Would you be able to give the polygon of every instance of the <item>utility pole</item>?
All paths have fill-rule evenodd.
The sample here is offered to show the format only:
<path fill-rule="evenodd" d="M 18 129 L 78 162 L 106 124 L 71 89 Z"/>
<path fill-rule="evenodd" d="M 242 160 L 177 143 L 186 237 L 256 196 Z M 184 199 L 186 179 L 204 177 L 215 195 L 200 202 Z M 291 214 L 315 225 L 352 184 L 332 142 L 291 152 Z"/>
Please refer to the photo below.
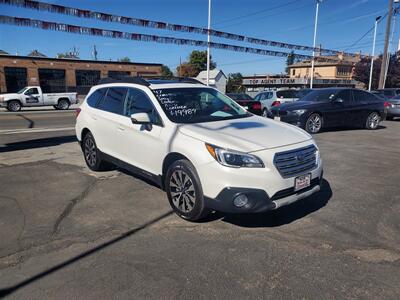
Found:
<path fill-rule="evenodd" d="M 389 0 L 388 16 L 387 20 L 386 29 L 385 39 L 384 50 L 381 67 L 379 83 L 379 89 L 383 89 L 384 87 L 385 76 L 388 59 L 388 51 L 390 34 L 391 28 L 391 24 L 393 12 L 393 4 L 394 0 Z"/>
<path fill-rule="evenodd" d="M 311 74 L 310 87 L 312 90 L 313 86 L 314 76 L 315 56 L 315 50 L 316 44 L 317 30 L 318 20 L 319 8 L 319 4 L 323 1 L 321 0 L 316 0 L 316 9 L 315 20 L 314 29 L 313 48 L 312 56 L 311 69 Z"/>
<path fill-rule="evenodd" d="M 375 57 L 375 53 L 376 37 L 378 21 L 381 19 L 381 16 L 380 16 L 375 19 L 374 33 L 373 42 L 372 54 L 371 61 L 370 75 L 369 82 L 369 86 L 368 90 L 371 91 L 372 83 L 373 72 L 373 68 Z"/>
<path fill-rule="evenodd" d="M 211 20 L 211 0 L 209 0 L 208 7 L 208 27 L 207 44 L 207 86 L 209 86 L 209 82 L 210 64 L 210 38 Z"/>

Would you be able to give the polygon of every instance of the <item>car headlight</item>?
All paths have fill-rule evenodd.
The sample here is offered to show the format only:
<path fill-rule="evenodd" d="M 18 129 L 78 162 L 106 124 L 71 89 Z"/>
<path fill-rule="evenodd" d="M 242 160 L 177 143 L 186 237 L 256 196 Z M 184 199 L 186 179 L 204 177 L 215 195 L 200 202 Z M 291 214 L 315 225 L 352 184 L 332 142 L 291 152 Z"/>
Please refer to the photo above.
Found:
<path fill-rule="evenodd" d="M 291 111 L 292 114 L 301 115 L 305 113 L 306 111 L 306 109 L 298 109 L 300 110 L 295 110 Z"/>
<path fill-rule="evenodd" d="M 253 155 L 232 150 L 225 149 L 215 146 L 206 143 L 206 147 L 208 151 L 214 158 L 217 161 L 221 164 L 228 167 L 238 168 L 242 167 L 249 168 L 262 168 L 265 166 L 259 157 Z"/>

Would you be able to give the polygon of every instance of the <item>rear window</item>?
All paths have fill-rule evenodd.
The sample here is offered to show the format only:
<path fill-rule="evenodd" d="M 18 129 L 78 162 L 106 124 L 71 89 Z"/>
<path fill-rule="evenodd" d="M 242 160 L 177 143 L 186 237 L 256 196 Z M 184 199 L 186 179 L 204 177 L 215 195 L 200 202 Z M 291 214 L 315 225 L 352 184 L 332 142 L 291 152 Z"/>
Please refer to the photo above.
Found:
<path fill-rule="evenodd" d="M 236 100 L 252 100 L 254 99 L 250 96 L 246 94 L 227 94 L 231 99 Z"/>
<path fill-rule="evenodd" d="M 298 98 L 297 91 L 293 90 L 285 90 L 281 91 L 277 91 L 277 93 L 276 93 L 278 98 Z"/>
<path fill-rule="evenodd" d="M 88 105 L 92 107 L 96 107 L 100 100 L 102 100 L 102 99 L 106 93 L 107 89 L 105 88 L 101 89 L 99 89 L 95 91 L 88 97 L 86 101 Z"/>

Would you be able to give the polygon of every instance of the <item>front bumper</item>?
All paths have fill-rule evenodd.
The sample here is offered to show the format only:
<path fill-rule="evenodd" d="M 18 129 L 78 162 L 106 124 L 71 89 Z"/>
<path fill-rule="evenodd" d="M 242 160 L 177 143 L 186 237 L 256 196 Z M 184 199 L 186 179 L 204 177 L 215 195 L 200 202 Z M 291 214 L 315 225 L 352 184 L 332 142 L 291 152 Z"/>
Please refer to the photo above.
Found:
<path fill-rule="evenodd" d="M 387 111 L 387 117 L 400 117 L 400 107 L 397 107 L 393 108 L 389 108 Z"/>
<path fill-rule="evenodd" d="M 0 102 L 0 107 L 3 108 L 7 108 L 7 102 Z"/>
<path fill-rule="evenodd" d="M 271 197 L 263 190 L 259 189 L 255 189 L 232 187 L 228 187 L 222 190 L 216 198 L 212 199 L 205 197 L 206 206 L 214 210 L 226 213 L 258 213 L 277 209 L 283 206 L 285 206 L 310 196 L 320 190 L 322 185 L 323 175 L 321 172 L 321 176 L 313 179 L 309 187 L 295 192 L 293 187 L 279 191 Z M 242 194 L 246 195 L 249 203 L 242 207 L 236 207 L 233 203 L 234 198 Z"/>

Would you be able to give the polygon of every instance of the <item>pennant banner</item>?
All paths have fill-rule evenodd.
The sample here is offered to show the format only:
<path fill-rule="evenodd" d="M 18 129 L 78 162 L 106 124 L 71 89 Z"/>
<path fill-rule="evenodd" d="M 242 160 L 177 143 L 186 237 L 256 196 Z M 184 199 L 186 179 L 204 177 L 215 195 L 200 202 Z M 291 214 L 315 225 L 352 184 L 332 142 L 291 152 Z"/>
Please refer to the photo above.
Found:
<path fill-rule="evenodd" d="M 65 6 L 30 0 L 0 0 L 0 3 L 32 9 L 40 11 L 46 11 L 59 14 L 70 15 L 82 18 L 94 19 L 103 21 L 134 25 L 135 26 L 148 27 L 174 31 L 196 33 L 206 35 L 208 34 L 208 29 L 204 28 L 168 23 L 157 21 L 142 19 L 121 16 L 109 14 L 88 10 L 79 9 Z M 255 38 L 245 36 L 211 29 L 209 34 L 216 37 L 222 38 L 246 42 L 261 45 L 303 51 L 314 51 L 327 54 L 334 55 L 342 53 L 348 56 L 354 56 L 357 54 L 351 53 L 345 53 L 336 50 L 315 48 L 309 46 L 305 46 Z"/>
<path fill-rule="evenodd" d="M 68 24 L 45 21 L 32 19 L 15 17 L 0 15 L 0 24 L 4 24 L 37 28 L 47 30 L 58 31 L 86 35 L 98 36 L 112 38 L 124 39 L 137 41 L 152 42 L 170 44 L 204 47 L 208 45 L 207 41 L 195 40 L 170 37 L 144 34 L 127 32 L 97 28 L 85 27 Z M 218 49 L 240 52 L 251 53 L 260 55 L 280 57 L 287 57 L 293 53 L 291 53 L 254 48 L 220 43 L 211 42 L 210 47 Z M 294 54 L 294 57 L 300 60 L 308 59 L 312 59 L 312 55 Z M 339 59 L 327 59 L 323 57 L 315 57 L 315 60 L 322 61 L 328 61 L 337 62 Z"/>

